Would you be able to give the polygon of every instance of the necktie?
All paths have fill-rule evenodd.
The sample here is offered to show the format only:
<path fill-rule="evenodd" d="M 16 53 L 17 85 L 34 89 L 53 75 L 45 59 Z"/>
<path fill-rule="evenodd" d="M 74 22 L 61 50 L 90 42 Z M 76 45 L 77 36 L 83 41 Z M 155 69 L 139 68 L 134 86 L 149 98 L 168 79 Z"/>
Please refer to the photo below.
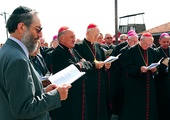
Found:
<path fill-rule="evenodd" d="M 35 69 L 40 75 L 40 76 L 44 76 L 43 73 L 44 75 L 43 71 L 44 72 L 43 68 L 39 60 L 36 56 L 32 57 L 31 56 L 31 61 Z"/>
<path fill-rule="evenodd" d="M 91 48 L 94 55 L 95 57 L 95 51 L 94 44 L 91 44 Z"/>
<path fill-rule="evenodd" d="M 72 57 L 74 57 L 74 55 L 70 49 L 68 49 L 68 50 Z"/>

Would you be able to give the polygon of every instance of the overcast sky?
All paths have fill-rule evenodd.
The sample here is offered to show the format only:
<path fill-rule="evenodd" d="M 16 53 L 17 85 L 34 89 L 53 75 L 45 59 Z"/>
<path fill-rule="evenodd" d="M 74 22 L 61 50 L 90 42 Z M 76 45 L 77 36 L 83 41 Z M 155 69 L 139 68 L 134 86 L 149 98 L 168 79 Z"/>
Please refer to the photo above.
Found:
<path fill-rule="evenodd" d="M 86 29 L 89 23 L 93 23 L 97 24 L 100 30 L 103 34 L 108 33 L 115 34 L 115 21 L 114 13 L 115 15 L 114 9 L 115 11 L 114 4 L 115 0 L 59 0 L 61 1 L 55 0 L 2 0 L 0 6 L 0 13 L 7 12 L 7 19 L 15 8 L 21 5 L 27 6 L 31 8 L 36 9 L 39 13 L 43 30 L 43 36 L 46 40 L 49 43 L 54 35 L 57 34 L 58 29 L 62 26 L 69 26 L 73 30 L 74 30 L 77 38 L 83 39 L 85 35 Z M 165 23 L 169 22 L 169 14 L 168 16 L 170 1 L 168 0 L 163 0 L 159 1 L 151 0 L 118 0 L 118 17 L 133 14 L 140 13 L 144 12 L 144 22 L 143 20 L 142 15 L 136 17 L 129 18 L 129 22 L 135 23 L 139 23 L 143 22 L 146 24 L 146 29 L 149 29 Z M 4 16 L 0 16 L 0 43 L 6 42 L 6 38 L 5 23 Z M 127 23 L 127 19 L 121 19 L 121 23 L 118 18 L 118 23 L 122 24 Z"/>

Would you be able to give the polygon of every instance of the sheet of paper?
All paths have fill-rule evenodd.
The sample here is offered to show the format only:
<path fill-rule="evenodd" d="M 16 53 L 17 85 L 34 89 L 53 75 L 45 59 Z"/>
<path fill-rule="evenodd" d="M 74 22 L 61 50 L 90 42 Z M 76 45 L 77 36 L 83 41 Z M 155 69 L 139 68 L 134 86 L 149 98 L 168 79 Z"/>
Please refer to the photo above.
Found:
<path fill-rule="evenodd" d="M 103 63 L 112 62 L 118 59 L 121 54 L 117 55 L 116 57 L 114 56 L 110 56 L 104 61 L 105 62 Z"/>
<path fill-rule="evenodd" d="M 160 63 L 163 58 L 162 58 L 157 62 L 159 63 L 153 63 L 146 67 L 149 69 L 151 69 L 157 67 L 159 64 L 160 66 Z"/>
<path fill-rule="evenodd" d="M 50 81 L 50 82 L 60 86 L 61 85 L 66 84 L 70 84 L 77 80 L 79 78 L 83 75 L 85 74 L 85 72 L 81 72 L 77 69 L 75 65 L 73 65 L 73 64 L 69 66 L 53 75 L 48 78 Z"/>
<path fill-rule="evenodd" d="M 146 67 L 149 69 L 151 69 L 156 67 L 160 64 L 158 63 L 153 63 L 150 65 Z"/>
<path fill-rule="evenodd" d="M 166 65 L 168 68 L 168 65 L 170 58 L 165 58 L 162 62 L 162 64 Z"/>

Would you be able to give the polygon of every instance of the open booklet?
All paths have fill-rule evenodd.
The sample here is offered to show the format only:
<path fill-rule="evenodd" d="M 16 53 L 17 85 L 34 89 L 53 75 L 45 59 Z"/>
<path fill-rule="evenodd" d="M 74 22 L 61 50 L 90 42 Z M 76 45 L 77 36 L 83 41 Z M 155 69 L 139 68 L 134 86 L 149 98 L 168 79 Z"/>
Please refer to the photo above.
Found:
<path fill-rule="evenodd" d="M 121 54 L 121 53 L 116 56 L 110 56 L 103 62 L 105 63 L 112 62 L 118 59 Z"/>
<path fill-rule="evenodd" d="M 157 67 L 159 64 L 160 66 L 160 63 L 163 58 L 162 58 L 157 62 L 159 63 L 153 63 L 146 67 L 149 69 L 151 69 Z"/>
<path fill-rule="evenodd" d="M 170 60 L 170 58 L 169 57 L 165 58 L 162 62 L 162 64 L 166 65 L 168 68 L 168 64 Z"/>
<path fill-rule="evenodd" d="M 84 72 L 80 72 L 75 65 L 71 64 L 71 65 L 60 71 L 56 73 L 48 78 L 50 81 L 50 82 L 55 84 L 59 86 L 63 85 L 64 84 L 70 84 L 77 80 L 79 78 L 86 73 Z"/>
<path fill-rule="evenodd" d="M 108 50 L 102 47 L 101 47 L 103 50 L 105 54 L 105 56 L 108 56 L 112 53 L 113 49 L 110 49 Z"/>

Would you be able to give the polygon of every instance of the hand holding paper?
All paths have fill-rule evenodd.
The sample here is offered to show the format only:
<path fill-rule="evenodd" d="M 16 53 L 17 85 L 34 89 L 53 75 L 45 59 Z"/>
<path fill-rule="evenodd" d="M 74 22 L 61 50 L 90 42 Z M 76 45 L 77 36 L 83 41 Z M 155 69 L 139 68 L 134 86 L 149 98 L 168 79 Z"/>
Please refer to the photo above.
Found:
<path fill-rule="evenodd" d="M 59 86 L 56 88 L 58 91 L 60 95 L 60 100 L 66 100 L 68 96 L 68 92 L 71 87 L 71 85 L 69 84 L 65 84 L 61 86 Z"/>
<path fill-rule="evenodd" d="M 70 84 L 77 80 L 79 78 L 83 75 L 85 74 L 85 72 L 81 72 L 77 69 L 75 65 L 74 66 L 73 64 L 69 66 L 53 75 L 54 76 L 50 76 L 48 79 L 51 81 L 49 82 L 56 84 L 58 86 L 62 86 L 64 84 Z"/>
<path fill-rule="evenodd" d="M 111 56 L 107 58 L 104 62 L 105 63 L 109 62 L 113 62 L 118 59 L 121 54 L 120 52 L 120 54 L 115 57 L 116 56 Z"/>
<path fill-rule="evenodd" d="M 159 64 L 160 66 L 160 63 L 163 58 L 161 58 L 158 63 L 153 63 L 150 65 L 146 67 L 149 69 L 151 69 L 157 67 Z"/>
<path fill-rule="evenodd" d="M 105 63 L 102 61 L 95 61 L 95 66 L 97 69 L 101 69 L 104 65 Z"/>
<path fill-rule="evenodd" d="M 105 62 L 105 68 L 108 69 L 111 67 L 111 62 L 107 62 L 106 64 Z"/>

